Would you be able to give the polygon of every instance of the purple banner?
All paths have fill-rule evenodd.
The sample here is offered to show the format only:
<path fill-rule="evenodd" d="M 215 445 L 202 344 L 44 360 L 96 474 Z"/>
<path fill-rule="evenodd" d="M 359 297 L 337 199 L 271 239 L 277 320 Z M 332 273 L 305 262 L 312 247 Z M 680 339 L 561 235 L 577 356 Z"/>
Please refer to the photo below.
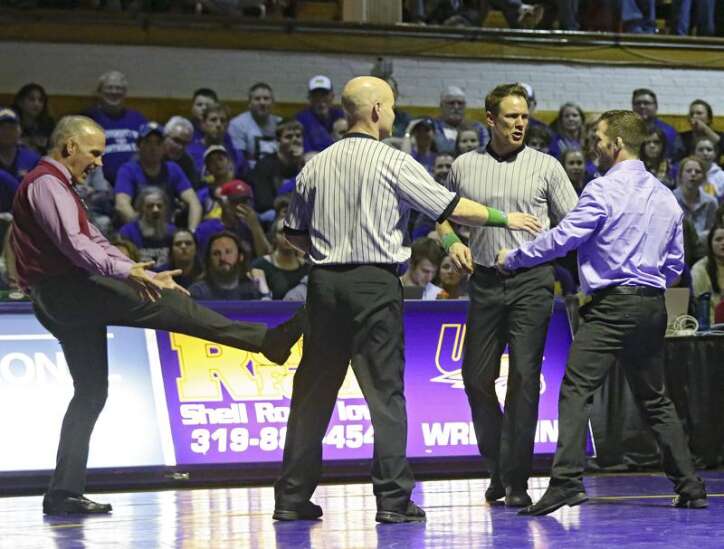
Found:
<path fill-rule="evenodd" d="M 157 332 L 161 365 L 176 459 L 178 465 L 281 461 L 288 414 L 293 376 L 301 356 L 301 342 L 296 345 L 291 357 L 284 366 L 271 364 L 261 356 L 182 335 Z M 408 418 L 408 456 L 413 457 L 432 457 L 477 455 L 477 446 L 461 375 L 462 350 L 465 334 L 466 301 L 405 303 L 406 371 L 405 375 Z M 371 457 L 373 436 L 368 410 L 358 385 L 350 369 L 340 392 L 324 443 L 324 459 L 365 459 Z M 535 453 L 554 453 L 557 438 L 557 397 L 571 340 L 570 330 L 563 304 L 557 302 L 549 329 L 544 356 L 539 416 Z M 236 304 L 212 304 L 216 310 L 232 318 L 277 324 L 289 317 L 297 305 L 283 302 Z M 504 401 L 507 371 L 507 353 L 501 361 L 501 376 L 496 383 L 499 400 Z"/>

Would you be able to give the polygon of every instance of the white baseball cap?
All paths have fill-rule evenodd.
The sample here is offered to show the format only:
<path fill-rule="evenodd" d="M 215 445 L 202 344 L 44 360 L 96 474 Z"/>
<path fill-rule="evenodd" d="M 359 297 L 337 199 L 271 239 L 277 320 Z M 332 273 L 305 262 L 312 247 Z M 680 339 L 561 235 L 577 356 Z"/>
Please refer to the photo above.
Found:
<path fill-rule="evenodd" d="M 533 89 L 531 85 L 524 82 L 519 82 L 518 84 L 525 89 L 526 92 L 530 101 L 535 101 L 535 94 Z"/>
<path fill-rule="evenodd" d="M 308 88 L 310 92 L 318 89 L 322 89 L 328 91 L 332 91 L 332 83 L 329 77 L 322 75 L 316 75 L 309 80 Z"/>
<path fill-rule="evenodd" d="M 445 88 L 441 94 L 441 100 L 443 100 L 447 97 L 462 97 L 464 100 L 466 97 L 465 92 L 461 88 L 457 86 L 452 85 Z"/>

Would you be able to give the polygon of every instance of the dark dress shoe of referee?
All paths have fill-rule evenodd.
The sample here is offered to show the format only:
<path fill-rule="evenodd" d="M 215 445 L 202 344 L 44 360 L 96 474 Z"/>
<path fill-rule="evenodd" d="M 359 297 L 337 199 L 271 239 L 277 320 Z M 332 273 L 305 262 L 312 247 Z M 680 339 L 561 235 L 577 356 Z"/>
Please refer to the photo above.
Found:
<path fill-rule="evenodd" d="M 493 503 L 501 499 L 506 496 L 506 491 L 504 486 L 500 482 L 492 479 L 489 485 L 485 492 L 485 501 L 489 503 Z"/>
<path fill-rule="evenodd" d="M 708 502 L 706 494 L 698 497 L 693 497 L 683 494 L 675 496 L 672 502 L 672 506 L 680 508 L 703 509 L 708 507 Z"/>
<path fill-rule="evenodd" d="M 306 501 L 305 503 L 286 508 L 279 506 L 275 507 L 273 515 L 273 520 L 285 521 L 308 520 L 315 520 L 320 518 L 323 514 L 321 506 L 315 504 L 310 501 Z"/>
<path fill-rule="evenodd" d="M 264 356 L 276 364 L 283 364 L 288 360 L 293 346 L 299 339 L 302 335 L 307 322 L 306 307 L 301 307 L 290 319 L 273 328 L 268 329 L 263 341 L 261 351 Z"/>
<path fill-rule="evenodd" d="M 425 511 L 413 502 L 411 500 L 407 506 L 406 510 L 403 512 L 384 510 L 378 510 L 375 517 L 375 521 L 382 523 L 396 523 L 419 522 L 426 522 L 426 516 Z"/>
<path fill-rule="evenodd" d="M 52 516 L 75 515 L 106 514 L 112 512 L 112 506 L 109 504 L 97 503 L 81 495 L 55 494 L 49 493 L 44 496 L 43 503 L 43 514 Z"/>
<path fill-rule="evenodd" d="M 573 507 L 579 505 L 589 499 L 584 491 L 576 490 L 568 490 L 555 487 L 549 487 L 543 496 L 538 502 L 523 509 L 517 514 L 522 515 L 539 516 L 549 514 L 566 505 Z"/>
<path fill-rule="evenodd" d="M 531 505 L 532 501 L 530 497 L 525 490 L 514 490 L 508 486 L 505 491 L 505 497 L 504 502 L 506 507 L 526 507 Z"/>

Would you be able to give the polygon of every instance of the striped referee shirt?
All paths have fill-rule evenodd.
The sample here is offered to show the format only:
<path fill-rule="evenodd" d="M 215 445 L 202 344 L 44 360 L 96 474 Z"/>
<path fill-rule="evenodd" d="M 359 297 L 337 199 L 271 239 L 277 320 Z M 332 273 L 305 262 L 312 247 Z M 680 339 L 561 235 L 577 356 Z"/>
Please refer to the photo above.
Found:
<path fill-rule="evenodd" d="M 553 157 L 525 146 L 504 157 L 500 157 L 489 146 L 485 149 L 474 150 L 459 156 L 453 163 L 445 186 L 461 196 L 506 212 L 527 212 L 538 218 L 545 230 L 558 223 L 577 203 L 578 197 L 561 164 Z M 514 249 L 535 237 L 523 231 L 510 231 L 504 227 L 472 227 L 469 243 L 474 262 L 484 267 L 494 267 L 497 253 L 501 248 Z"/>
<path fill-rule="evenodd" d="M 460 197 L 435 181 L 423 167 L 409 155 L 393 148 L 365 134 L 352 133 L 313 157 L 304 167 L 298 176 L 285 223 L 285 231 L 292 234 L 308 234 L 311 241 L 310 259 L 315 264 L 398 264 L 410 259 L 410 249 L 402 244 L 410 210 L 415 209 L 434 219 L 443 220 L 453 211 Z"/>

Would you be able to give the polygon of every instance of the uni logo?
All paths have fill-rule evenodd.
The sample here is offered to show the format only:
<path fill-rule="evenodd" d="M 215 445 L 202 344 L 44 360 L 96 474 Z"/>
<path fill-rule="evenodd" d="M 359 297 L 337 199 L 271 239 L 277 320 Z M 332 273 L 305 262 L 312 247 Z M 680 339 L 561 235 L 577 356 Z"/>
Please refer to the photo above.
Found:
<path fill-rule="evenodd" d="M 429 381 L 448 384 L 457 389 L 464 389 L 462 374 L 462 361 L 466 332 L 466 324 L 441 324 L 435 356 L 435 365 L 440 375 L 434 377 Z M 495 382 L 495 388 L 499 403 L 504 405 L 509 371 L 509 358 L 507 347 L 501 357 L 499 375 Z M 540 394 L 545 392 L 546 384 L 542 372 L 540 378 L 541 387 Z"/>

